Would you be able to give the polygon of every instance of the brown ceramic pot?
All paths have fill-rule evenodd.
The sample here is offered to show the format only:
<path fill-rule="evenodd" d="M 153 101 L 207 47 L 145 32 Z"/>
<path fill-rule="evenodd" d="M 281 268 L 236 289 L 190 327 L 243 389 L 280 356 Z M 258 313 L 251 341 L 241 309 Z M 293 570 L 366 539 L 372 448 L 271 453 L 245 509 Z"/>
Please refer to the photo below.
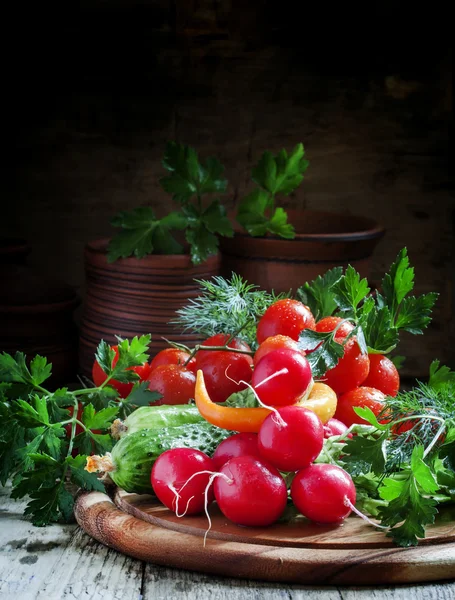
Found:
<path fill-rule="evenodd" d="M 64 385 L 76 380 L 78 359 L 77 352 L 78 333 L 73 317 L 73 313 L 80 300 L 72 287 L 24 264 L 0 264 L 0 275 L 2 283 L 0 287 L 0 350 L 13 354 L 17 351 L 25 352 L 28 362 L 37 354 L 45 356 L 52 365 L 52 377 L 44 384 L 50 388 Z"/>
<path fill-rule="evenodd" d="M 124 339 L 151 333 L 152 339 L 149 347 L 151 356 L 168 345 L 164 338 L 187 345 L 191 347 L 202 341 L 201 337 L 193 333 L 184 333 L 168 322 L 176 318 L 176 311 L 187 303 L 189 299 L 196 298 L 200 293 L 200 286 L 194 279 L 208 279 L 219 273 L 221 259 L 219 254 L 212 256 L 202 265 L 194 266 L 191 262 L 189 255 L 149 255 L 140 259 L 129 257 L 108 264 L 107 257 L 108 238 L 91 242 L 85 248 L 86 297 L 81 321 L 79 345 L 79 365 L 82 373 L 90 378 L 96 348 L 101 339 L 111 344 L 117 344 L 116 334 Z"/>
<path fill-rule="evenodd" d="M 346 267 L 349 263 L 364 277 L 369 277 L 371 257 L 376 246 L 385 233 L 385 229 L 373 220 L 364 217 L 318 211 L 287 209 L 288 219 L 295 227 L 296 238 L 289 240 L 269 235 L 262 237 L 251 237 L 236 222 L 234 226 L 236 232 L 233 238 L 220 238 L 220 249 L 222 257 L 221 274 L 229 278 L 234 271 L 249 282 L 269 291 L 282 292 L 295 291 L 300 286 L 336 266 Z"/>

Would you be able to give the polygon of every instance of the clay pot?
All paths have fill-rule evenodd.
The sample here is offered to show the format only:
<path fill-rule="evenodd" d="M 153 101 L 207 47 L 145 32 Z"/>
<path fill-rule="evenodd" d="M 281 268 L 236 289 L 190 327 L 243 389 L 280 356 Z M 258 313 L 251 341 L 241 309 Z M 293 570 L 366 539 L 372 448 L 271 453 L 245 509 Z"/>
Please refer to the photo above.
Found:
<path fill-rule="evenodd" d="M 200 286 L 194 279 L 208 279 L 219 273 L 221 259 L 219 254 L 212 256 L 203 265 L 193 266 L 189 255 L 149 255 L 140 259 L 131 257 L 118 260 L 112 263 L 107 262 L 107 249 L 109 238 L 90 242 L 85 249 L 85 266 L 87 293 L 81 321 L 79 345 L 79 366 L 83 374 L 90 377 L 96 349 L 101 339 L 111 344 L 117 344 L 116 334 L 124 339 L 151 333 L 152 339 L 149 349 L 152 356 L 168 345 L 164 338 L 192 347 L 203 340 L 196 333 L 186 333 L 169 323 L 177 317 L 176 311 L 201 293 Z"/>
<path fill-rule="evenodd" d="M 295 291 L 300 286 L 336 266 L 346 267 L 349 263 L 364 277 L 369 277 L 371 258 L 376 245 L 385 233 L 385 229 L 373 220 L 364 217 L 318 211 L 287 209 L 288 219 L 295 227 L 296 236 L 292 241 L 275 236 L 253 237 L 246 233 L 238 224 L 234 222 L 235 234 L 233 238 L 220 238 L 220 249 L 222 257 L 221 274 L 229 278 L 234 271 L 249 282 L 269 291 L 282 292 Z"/>
<path fill-rule="evenodd" d="M 40 272 L 25 264 L 0 264 L 0 275 L 2 283 L 0 287 L 0 350 L 13 354 L 19 350 L 26 355 L 28 363 L 36 354 L 46 357 L 52 365 L 52 377 L 44 384 L 50 389 L 75 381 L 77 374 L 77 352 L 78 334 L 72 313 L 81 300 L 71 287 Z"/>

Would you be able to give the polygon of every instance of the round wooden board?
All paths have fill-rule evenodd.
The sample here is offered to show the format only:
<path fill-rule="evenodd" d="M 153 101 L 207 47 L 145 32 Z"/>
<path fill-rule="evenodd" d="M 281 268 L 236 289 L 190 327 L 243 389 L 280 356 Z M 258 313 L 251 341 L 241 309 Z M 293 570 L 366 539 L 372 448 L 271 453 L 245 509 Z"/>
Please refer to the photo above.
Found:
<path fill-rule="evenodd" d="M 436 525 L 428 528 L 427 537 L 413 548 L 399 548 L 381 532 L 366 524 L 359 517 L 350 517 L 340 526 L 317 526 L 301 518 L 287 524 L 277 524 L 268 528 L 250 528 L 238 527 L 227 521 L 213 503 L 210 507 L 211 527 L 204 542 L 208 522 L 205 516 L 179 518 L 159 504 L 152 496 L 131 494 L 118 490 L 113 500 L 105 494 L 94 492 L 81 494 L 75 505 L 75 513 L 78 524 L 93 538 L 129 556 L 164 566 L 224 576 L 265 581 L 309 584 L 376 585 L 451 580 L 455 578 L 455 522 L 452 515 L 445 521 L 443 516 Z"/>

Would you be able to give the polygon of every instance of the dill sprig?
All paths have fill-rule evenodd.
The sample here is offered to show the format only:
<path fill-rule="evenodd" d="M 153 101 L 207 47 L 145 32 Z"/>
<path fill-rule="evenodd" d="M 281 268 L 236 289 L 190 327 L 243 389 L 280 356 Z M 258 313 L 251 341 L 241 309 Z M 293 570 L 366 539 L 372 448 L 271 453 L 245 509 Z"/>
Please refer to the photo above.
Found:
<path fill-rule="evenodd" d="M 417 381 L 416 385 L 412 390 L 399 392 L 396 397 L 388 397 L 384 408 L 378 418 L 385 417 L 393 424 L 392 430 L 393 435 L 389 441 L 387 451 L 387 461 L 385 467 L 385 473 L 391 472 L 410 461 L 414 447 L 420 445 L 425 448 L 435 449 L 439 447 L 448 431 L 455 428 L 455 383 L 450 381 L 437 387 Z"/>
<path fill-rule="evenodd" d="M 178 316 L 171 323 L 184 330 L 191 330 L 208 337 L 219 333 L 223 333 L 236 335 L 247 343 L 254 351 L 257 347 L 256 330 L 258 321 L 269 305 L 279 299 L 288 296 L 283 293 L 277 295 L 260 289 L 255 285 L 249 283 L 234 272 L 230 280 L 220 276 L 215 276 L 208 280 L 195 280 L 201 287 L 201 293 L 196 299 L 190 299 L 184 307 L 176 311 Z"/>

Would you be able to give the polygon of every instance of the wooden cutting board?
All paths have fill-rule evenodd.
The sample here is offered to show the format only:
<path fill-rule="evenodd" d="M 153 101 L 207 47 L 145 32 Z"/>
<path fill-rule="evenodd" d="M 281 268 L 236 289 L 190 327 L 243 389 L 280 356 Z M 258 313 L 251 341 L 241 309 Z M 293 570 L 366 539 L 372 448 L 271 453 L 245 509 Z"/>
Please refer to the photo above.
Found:
<path fill-rule="evenodd" d="M 413 583 L 455 579 L 455 521 L 453 513 L 441 514 L 436 524 L 428 528 L 426 538 L 420 541 L 417 547 L 399 548 L 381 531 L 375 529 L 356 516 L 348 517 L 341 526 L 324 526 L 311 523 L 302 517 L 297 517 L 290 523 L 279 523 L 267 528 L 238 527 L 227 520 L 220 512 L 215 503 L 210 506 L 211 527 L 204 542 L 204 536 L 208 528 L 207 516 L 188 516 L 180 518 L 157 502 L 153 496 L 130 494 L 118 489 L 112 498 L 100 492 L 82 493 L 76 501 L 75 513 L 78 523 L 90 536 L 128 556 L 164 566 L 200 572 L 254 580 L 308 584 L 375 585 L 398 583 Z"/>

